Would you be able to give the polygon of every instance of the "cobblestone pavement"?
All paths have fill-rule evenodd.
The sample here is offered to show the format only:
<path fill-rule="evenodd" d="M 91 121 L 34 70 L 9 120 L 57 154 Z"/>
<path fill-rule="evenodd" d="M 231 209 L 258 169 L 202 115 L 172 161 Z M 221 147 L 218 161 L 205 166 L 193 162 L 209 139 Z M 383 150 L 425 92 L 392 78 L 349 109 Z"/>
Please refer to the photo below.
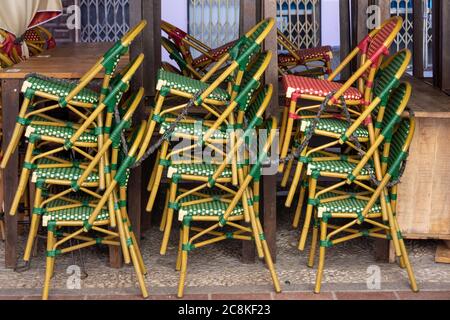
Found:
<path fill-rule="evenodd" d="M 241 245 L 238 241 L 229 241 L 194 250 L 189 257 L 188 272 L 186 293 L 188 297 L 202 299 L 226 297 L 227 294 L 250 292 L 261 298 L 290 298 L 301 297 L 318 298 L 311 294 L 315 278 L 315 270 L 306 267 L 307 251 L 303 253 L 297 250 L 298 231 L 291 228 L 290 223 L 292 215 L 284 211 L 279 211 L 279 227 L 277 236 L 278 256 L 276 267 L 285 295 L 269 295 L 272 290 L 270 274 L 262 262 L 258 261 L 254 264 L 244 264 L 240 261 Z M 375 266 L 380 268 L 381 282 L 380 291 L 374 297 L 395 299 L 409 296 L 409 288 L 407 274 L 395 264 L 378 263 L 374 260 L 373 249 L 373 241 L 369 239 L 360 239 L 329 249 L 327 256 L 321 299 L 339 299 L 355 295 L 363 297 L 375 292 L 367 292 L 368 267 Z M 108 267 L 108 250 L 101 248 L 84 249 L 83 254 L 88 277 L 81 281 L 81 290 L 68 290 L 67 285 L 71 272 L 68 267 L 75 263 L 70 253 L 56 259 L 56 269 L 52 284 L 51 294 L 74 298 L 105 297 L 138 297 L 139 291 L 132 267 L 126 266 L 120 270 Z M 173 231 L 167 256 L 159 256 L 159 250 L 162 234 L 156 227 L 152 227 L 143 237 L 141 246 L 144 259 L 149 271 L 146 280 L 150 293 L 169 298 L 176 293 L 178 274 L 174 269 L 176 256 L 178 234 Z M 408 241 L 407 245 L 410 252 L 410 256 L 420 288 L 424 291 L 422 295 L 450 298 L 450 266 L 434 263 L 436 241 Z M 32 261 L 32 265 L 29 271 L 20 274 L 6 268 L 0 263 L 0 296 L 38 297 L 42 286 L 45 266 L 44 240 L 40 243 L 37 256 Z M 4 261 L 4 243 L 0 243 L 0 261 Z M 19 251 L 23 252 L 23 242 Z M 77 258 L 75 264 L 80 264 Z M 211 295 L 216 292 L 219 296 Z"/>

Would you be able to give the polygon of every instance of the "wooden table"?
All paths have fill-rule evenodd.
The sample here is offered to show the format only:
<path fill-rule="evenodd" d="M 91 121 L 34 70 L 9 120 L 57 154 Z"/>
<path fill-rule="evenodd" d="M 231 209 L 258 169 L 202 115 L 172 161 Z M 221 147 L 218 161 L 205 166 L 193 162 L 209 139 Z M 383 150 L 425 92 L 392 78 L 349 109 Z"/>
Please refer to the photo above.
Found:
<path fill-rule="evenodd" d="M 33 73 L 37 73 L 51 77 L 69 79 L 80 79 L 111 46 L 111 43 L 71 43 L 73 44 L 62 45 L 54 49 L 45 52 L 40 55 L 31 58 L 12 67 L 0 70 L 0 77 L 2 89 L 2 107 L 3 115 L 2 119 L 3 137 L 3 147 L 7 146 L 11 138 L 20 106 L 20 101 L 21 95 L 20 91 L 22 83 L 28 74 Z M 17 216 L 10 216 L 9 213 L 12 201 L 18 185 L 18 171 L 19 167 L 18 158 L 18 152 L 15 152 L 4 171 L 3 177 L 4 193 L 4 205 L 6 232 L 5 255 L 5 264 L 7 268 L 15 268 L 18 255 L 16 243 L 18 239 L 17 228 Z M 119 68 L 123 67 L 127 62 L 128 58 L 124 58 L 119 64 Z M 140 197 L 140 193 L 134 195 L 134 197 Z M 103 74 L 100 74 L 96 77 L 101 78 Z"/>
<path fill-rule="evenodd" d="M 412 97 L 409 105 L 415 113 L 416 119 L 416 132 L 410 150 L 407 168 L 399 186 L 399 195 L 398 214 L 399 222 L 405 237 L 412 239 L 445 239 L 450 240 L 450 122 L 450 96 L 417 79 L 408 76 L 407 80 L 413 85 Z"/>

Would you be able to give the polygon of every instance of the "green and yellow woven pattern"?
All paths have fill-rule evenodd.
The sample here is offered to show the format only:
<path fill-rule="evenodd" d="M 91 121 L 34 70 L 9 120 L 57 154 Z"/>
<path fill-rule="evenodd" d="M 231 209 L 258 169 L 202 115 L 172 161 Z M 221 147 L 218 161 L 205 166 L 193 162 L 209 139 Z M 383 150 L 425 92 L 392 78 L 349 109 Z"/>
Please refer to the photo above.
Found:
<path fill-rule="evenodd" d="M 210 216 L 219 217 L 225 213 L 228 207 L 228 203 L 218 200 L 212 200 L 212 201 L 204 203 L 190 205 L 186 206 L 182 206 L 180 210 L 180 217 L 185 216 Z M 236 216 L 243 215 L 244 210 L 241 204 L 238 204 L 232 212 L 231 216 Z"/>
<path fill-rule="evenodd" d="M 77 83 L 68 83 L 57 79 L 41 78 L 38 76 L 30 76 L 24 84 L 24 88 L 29 88 L 36 91 L 39 91 L 58 96 L 62 98 L 66 96 L 76 87 Z M 73 100 L 75 101 L 93 104 L 96 104 L 98 101 L 98 94 L 90 89 L 84 88 Z M 21 90 L 24 92 L 26 90 Z"/>
<path fill-rule="evenodd" d="M 352 213 L 359 214 L 363 212 L 369 201 L 358 199 L 353 197 L 346 199 L 342 200 L 338 200 L 325 203 L 320 203 L 318 206 L 318 210 L 323 212 L 332 213 Z M 381 213 L 381 206 L 378 202 L 370 209 L 369 213 Z M 336 194 L 326 194 L 318 198 L 321 199 L 326 199 L 332 197 L 336 197 Z"/>
<path fill-rule="evenodd" d="M 309 164 L 308 169 L 311 171 L 329 172 L 341 174 L 349 174 L 353 172 L 357 165 L 353 163 L 343 160 L 333 160 L 329 161 L 314 161 Z M 366 166 L 369 168 L 363 168 L 360 173 L 362 175 L 368 175 L 375 172 L 371 166 Z"/>
<path fill-rule="evenodd" d="M 75 133 L 76 133 L 77 129 L 69 127 L 52 126 L 44 125 L 39 125 L 31 124 L 30 126 L 32 129 L 32 133 L 36 135 L 46 136 L 63 139 L 71 139 Z M 97 136 L 91 131 L 84 131 L 80 136 L 78 140 L 80 142 L 97 143 Z"/>
<path fill-rule="evenodd" d="M 178 164 L 176 165 L 171 165 L 169 168 L 172 172 L 176 172 L 178 174 L 192 175 L 199 176 L 208 177 L 212 175 L 216 172 L 220 165 L 210 164 Z M 230 178 L 232 175 L 232 171 L 230 167 L 227 167 L 222 173 L 221 178 Z"/>
<path fill-rule="evenodd" d="M 33 173 L 33 179 L 37 180 L 54 179 L 54 180 L 75 181 L 80 178 L 84 171 L 83 169 L 76 167 L 72 167 L 70 168 L 44 168 L 46 169 L 40 168 L 36 169 Z M 92 172 L 85 181 L 88 182 L 99 182 L 99 176 L 96 172 Z"/>
<path fill-rule="evenodd" d="M 315 130 L 319 130 L 331 133 L 339 134 L 341 135 L 345 133 L 350 125 L 344 120 L 336 119 L 327 119 L 323 118 L 318 121 L 318 124 Z M 368 138 L 369 136 L 368 130 L 364 127 L 360 126 L 355 131 L 355 135 L 359 138 Z M 304 132 L 308 130 L 313 123 L 313 119 L 303 119 L 301 124 Z"/>
<path fill-rule="evenodd" d="M 189 78 L 160 69 L 158 72 L 158 89 L 165 87 L 188 93 L 193 95 L 208 88 L 209 84 L 193 79 Z M 229 100 L 230 98 L 229 94 L 224 90 L 220 88 L 216 88 L 208 97 L 210 99 L 224 102 Z"/>

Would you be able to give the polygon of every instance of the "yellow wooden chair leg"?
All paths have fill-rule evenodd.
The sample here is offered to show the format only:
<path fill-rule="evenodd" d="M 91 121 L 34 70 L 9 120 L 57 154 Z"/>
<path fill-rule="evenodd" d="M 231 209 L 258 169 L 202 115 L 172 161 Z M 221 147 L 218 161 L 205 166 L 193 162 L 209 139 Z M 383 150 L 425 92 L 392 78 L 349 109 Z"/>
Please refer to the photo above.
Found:
<path fill-rule="evenodd" d="M 180 271 L 181 269 L 181 263 L 182 253 L 183 235 L 183 229 L 181 226 L 179 234 L 179 243 L 177 256 L 176 263 L 176 271 Z"/>
<path fill-rule="evenodd" d="M 134 247 L 135 252 L 136 250 L 136 254 L 138 261 L 140 269 L 143 275 L 147 275 L 148 272 L 143 259 L 139 244 L 134 233 L 135 232 L 130 232 L 131 237 L 133 241 Z"/>
<path fill-rule="evenodd" d="M 295 215 L 293 221 L 293 226 L 296 230 L 298 228 L 302 211 L 303 209 L 304 200 L 306 191 L 306 188 L 303 184 L 300 189 L 299 199 L 297 205 Z"/>
<path fill-rule="evenodd" d="M 283 146 L 286 128 L 288 119 L 289 107 L 287 104 L 283 109 L 281 126 L 280 129 L 279 144 L 279 148 L 281 152 Z"/>
<path fill-rule="evenodd" d="M 305 217 L 305 219 L 301 233 L 298 249 L 301 251 L 304 251 L 309 230 L 313 211 L 314 207 L 312 203 L 311 203 L 315 198 L 317 181 L 317 177 L 313 175 L 310 179 L 309 188 L 309 194 L 307 207 Z"/>
<path fill-rule="evenodd" d="M 187 270 L 189 239 L 189 232 L 190 226 L 186 224 L 183 224 L 183 245 L 181 255 L 181 266 L 179 283 L 177 297 L 182 298 L 184 294 L 184 289 Z"/>
<path fill-rule="evenodd" d="M 44 300 L 48 300 L 49 293 L 50 283 L 53 273 L 54 266 L 55 252 L 56 251 L 54 246 L 55 242 L 55 238 L 54 233 L 53 231 L 49 229 L 48 231 L 47 242 L 47 248 L 46 267 L 44 283 L 42 298 Z"/>
<path fill-rule="evenodd" d="M 35 194 L 34 207 L 31 211 L 31 219 L 30 228 L 24 254 L 23 260 L 27 262 L 30 261 L 31 254 L 33 246 L 34 245 L 39 226 L 41 219 L 39 212 L 40 205 L 42 201 L 42 190 L 39 186 L 36 190 Z"/>
<path fill-rule="evenodd" d="M 20 202 L 25 191 L 27 186 L 30 173 L 31 157 L 32 159 L 33 151 L 35 146 L 33 143 L 29 143 L 27 147 L 24 163 L 20 177 L 19 184 L 12 203 L 11 206 L 10 213 L 11 215 L 15 215 L 19 206 Z"/>
<path fill-rule="evenodd" d="M 412 291 L 416 292 L 420 291 L 419 290 L 415 277 L 409 258 L 405 244 L 403 239 L 400 239 L 400 247 L 402 255 L 402 256 L 407 272 L 409 278 Z"/>
<path fill-rule="evenodd" d="M 161 232 L 165 230 L 165 228 L 167 220 L 167 215 L 169 200 L 170 193 L 170 189 L 168 189 L 166 193 L 166 195 L 163 212 L 160 224 L 160 228 L 159 228 Z"/>
<path fill-rule="evenodd" d="M 319 260 L 317 273 L 316 278 L 316 282 L 314 291 L 316 294 L 320 293 L 324 267 L 325 262 L 325 258 L 326 246 L 325 246 L 327 234 L 327 227 L 328 229 L 327 223 L 322 220 L 320 223 L 320 239 Z"/>
<path fill-rule="evenodd" d="M 117 228 L 119 235 L 119 240 L 121 244 L 121 248 L 125 264 L 130 264 L 131 260 L 130 255 L 130 253 L 128 249 L 126 232 L 121 211 L 122 210 L 116 209 L 118 210 L 114 210 L 114 213 L 111 213 L 116 215 L 117 224 Z"/>
<path fill-rule="evenodd" d="M 295 160 L 291 159 L 286 166 L 286 168 L 284 169 L 282 181 L 281 183 L 281 187 L 285 188 L 287 185 L 288 184 L 292 169 L 294 161 Z M 295 148 L 292 152 L 294 153 L 295 152 Z"/>
<path fill-rule="evenodd" d="M 319 229 L 318 221 L 317 219 L 314 223 L 313 229 L 311 246 L 309 254 L 308 263 L 308 267 L 313 268 L 315 263 L 315 257 L 317 246 L 318 239 L 318 235 Z"/>
<path fill-rule="evenodd" d="M 19 144 L 24 130 L 24 126 L 18 123 L 16 123 L 14 129 L 13 134 L 5 152 L 2 161 L 0 165 L 0 168 L 4 169 L 7 165 L 12 154 L 16 151 L 17 147 Z M 24 103 L 24 105 L 27 100 L 29 103 L 29 100 L 25 99 Z"/>
<path fill-rule="evenodd" d="M 160 161 L 160 151 L 158 150 L 155 162 L 153 166 L 153 168 L 149 182 L 147 187 L 147 191 L 151 191 L 151 189 L 154 183 L 155 179 L 156 172 Z"/>
<path fill-rule="evenodd" d="M 290 145 L 294 123 L 294 119 L 288 115 L 288 116 L 285 133 L 284 138 L 282 145 L 280 157 L 281 159 L 286 158 Z M 296 107 L 297 103 L 296 99 L 292 99 L 290 105 L 289 110 L 289 114 L 294 114 L 295 112 Z M 284 166 L 284 164 L 280 164 L 279 169 L 279 173 L 283 172 Z"/>
<path fill-rule="evenodd" d="M 285 204 L 286 207 L 289 208 L 292 206 L 293 199 L 294 199 L 297 188 L 300 183 L 302 175 L 303 167 L 303 163 L 300 161 L 298 161 L 294 175 L 293 179 L 292 180 L 291 186 L 289 189 L 289 191 Z M 304 155 L 303 153 L 302 156 Z"/>
<path fill-rule="evenodd" d="M 143 297 L 146 298 L 149 296 L 148 293 L 143 275 L 144 275 L 144 273 L 140 266 L 140 264 L 138 256 L 137 249 L 134 245 L 134 243 L 130 245 L 129 246 L 129 250 L 132 262 L 135 269 L 135 271 L 141 291 Z"/>
<path fill-rule="evenodd" d="M 151 212 L 153 208 L 158 191 L 164 168 L 164 166 L 160 163 L 158 163 L 157 171 L 155 175 L 155 180 L 153 185 L 151 188 L 150 194 L 146 209 L 149 212 Z M 162 146 L 161 153 L 161 159 L 166 159 L 166 157 L 169 145 L 169 142 L 165 141 Z"/>
<path fill-rule="evenodd" d="M 257 225 L 259 234 L 262 235 L 261 239 L 261 243 L 264 255 L 264 258 L 267 266 L 270 272 L 273 282 L 275 291 L 280 294 L 281 290 L 281 289 L 278 277 L 276 272 L 275 269 L 271 255 L 267 242 L 264 236 L 264 232 L 261 224 L 258 218 Z"/>
<path fill-rule="evenodd" d="M 4 225 L 3 221 L 0 221 L 0 234 L 1 240 L 5 241 L 6 237 L 5 236 L 5 232 Z"/>
<path fill-rule="evenodd" d="M 160 250 L 160 255 L 165 255 L 166 253 L 169 240 L 172 227 L 174 208 L 171 206 L 173 205 L 176 198 L 177 190 L 177 181 L 172 180 L 169 193 L 169 202 L 167 212 L 167 216 L 166 221 L 163 238 Z"/>

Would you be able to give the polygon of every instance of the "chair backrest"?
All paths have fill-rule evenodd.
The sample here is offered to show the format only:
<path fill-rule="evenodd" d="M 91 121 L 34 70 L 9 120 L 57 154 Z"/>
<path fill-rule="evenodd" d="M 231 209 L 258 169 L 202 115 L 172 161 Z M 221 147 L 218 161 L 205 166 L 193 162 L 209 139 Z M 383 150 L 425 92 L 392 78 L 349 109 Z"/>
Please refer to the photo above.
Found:
<path fill-rule="evenodd" d="M 61 98 L 59 102 L 60 106 L 65 106 L 84 88 L 103 70 L 105 71 L 101 91 L 100 100 L 101 102 L 108 92 L 110 80 L 114 72 L 121 57 L 127 53 L 132 42 L 143 30 L 148 23 L 144 20 L 143 20 L 133 28 L 111 47 L 79 81 L 77 86 L 65 97 Z"/>
<path fill-rule="evenodd" d="M 261 171 L 262 167 L 267 159 L 276 137 L 278 133 L 277 131 L 278 127 L 277 118 L 273 117 L 263 123 L 262 127 L 266 129 L 267 139 L 257 139 L 260 141 L 265 141 L 264 146 L 258 148 L 259 153 L 255 162 L 246 176 L 240 184 L 239 189 L 234 196 L 231 201 L 229 205 L 220 222 L 221 225 L 224 225 L 238 203 L 244 200 L 243 196 L 245 195 L 245 198 L 249 198 L 246 196 L 251 193 L 249 187 L 253 180 L 259 180 L 261 176 Z"/>
<path fill-rule="evenodd" d="M 364 94 L 364 98 L 366 105 L 370 103 L 371 88 L 376 73 L 382 61 L 383 57 L 389 54 L 389 49 L 400 31 L 402 27 L 403 19 L 399 16 L 395 16 L 387 20 L 378 28 L 374 30 L 360 42 L 360 43 L 342 62 L 328 78 L 329 81 L 333 81 L 352 60 L 360 54 L 361 55 L 359 68 L 345 83 L 341 89 L 332 99 L 332 103 L 336 102 L 339 97 L 351 86 L 358 81 L 359 90 Z"/>
<path fill-rule="evenodd" d="M 228 165 L 232 162 L 233 158 L 242 159 L 237 153 L 241 152 L 242 146 L 246 143 L 246 139 L 251 136 L 256 128 L 263 124 L 264 120 L 264 114 L 272 98 L 273 90 L 273 85 L 265 85 L 258 93 L 251 103 L 247 106 L 245 110 L 240 110 L 240 114 L 247 119 L 247 125 L 240 128 L 241 132 L 237 134 L 236 141 L 232 149 L 228 151 L 224 160 L 210 179 L 210 183 L 217 180 Z"/>
<path fill-rule="evenodd" d="M 403 113 L 406 108 L 411 96 L 411 85 L 408 83 L 402 83 L 396 88 L 395 88 L 389 96 L 388 102 L 383 106 L 378 109 L 378 113 L 381 114 L 382 121 L 379 127 L 379 134 L 376 139 L 360 162 L 349 176 L 347 182 L 350 183 L 359 175 L 361 171 L 372 158 L 375 153 L 374 165 L 376 166 L 377 174 L 381 175 L 386 172 L 387 161 L 389 154 L 389 145 L 392 139 L 394 130 L 400 121 Z M 380 169 L 380 161 L 377 152 L 379 151 L 383 154 L 381 161 L 382 165 Z"/>
<path fill-rule="evenodd" d="M 190 35 L 186 32 L 175 26 L 166 21 L 162 20 L 161 23 L 161 28 L 176 45 L 183 56 L 185 60 L 188 64 L 192 65 L 193 59 L 192 54 L 190 49 L 191 47 L 200 52 L 206 55 L 211 49 L 207 45 Z"/>
<path fill-rule="evenodd" d="M 400 51 L 388 59 L 382 66 L 375 78 L 373 89 L 373 96 L 370 104 L 366 107 L 364 111 L 341 138 L 340 141 L 342 143 L 346 142 L 350 136 L 363 122 L 365 125 L 372 124 L 372 113 L 379 108 L 383 109 L 387 102 L 390 94 L 393 89 L 399 85 L 401 78 L 408 67 L 412 57 L 411 52 L 407 49 Z M 383 118 L 383 112 L 377 112 L 377 121 L 375 126 L 379 126 Z"/>
<path fill-rule="evenodd" d="M 376 189 L 369 201 L 362 214 L 364 216 L 371 210 L 374 204 L 375 204 L 386 189 L 388 183 L 399 178 L 402 166 L 407 159 L 409 148 L 410 148 L 415 131 L 415 118 L 410 114 L 409 119 L 401 119 L 400 123 L 392 138 L 390 149 L 391 149 L 388 161 L 388 171 L 383 176 L 380 184 Z M 389 206 L 389 201 L 386 202 Z"/>
<path fill-rule="evenodd" d="M 106 96 L 104 100 L 100 103 L 90 115 L 84 122 L 76 132 L 65 144 L 65 149 L 70 149 L 86 129 L 90 127 L 91 125 L 104 110 L 106 108 L 107 112 L 112 115 L 116 106 L 118 105 L 124 92 L 128 90 L 130 81 L 132 77 L 137 70 L 143 62 L 144 58 L 144 54 L 141 54 L 133 60 L 130 67 L 118 83 L 110 91 Z M 98 130 L 98 134 L 101 135 L 104 128 L 100 128 L 103 130 Z"/>
<path fill-rule="evenodd" d="M 161 43 L 162 45 L 169 54 L 170 58 L 176 62 L 179 68 L 185 76 L 193 77 L 199 79 L 203 78 L 202 77 L 194 68 L 192 68 L 191 64 L 187 63 L 180 50 L 174 43 L 167 38 L 162 36 L 161 39 Z"/>
<path fill-rule="evenodd" d="M 232 112 L 236 110 L 237 107 L 244 111 L 248 104 L 251 100 L 251 96 L 256 89 L 260 87 L 260 80 L 268 65 L 272 57 L 272 54 L 269 50 L 265 53 L 261 54 L 262 60 L 260 64 L 257 64 L 258 67 L 252 72 L 250 72 L 251 76 L 245 82 L 241 87 L 239 92 L 222 113 L 215 123 L 211 127 L 205 134 L 200 142 L 208 140 L 225 120 L 229 117 Z"/>

